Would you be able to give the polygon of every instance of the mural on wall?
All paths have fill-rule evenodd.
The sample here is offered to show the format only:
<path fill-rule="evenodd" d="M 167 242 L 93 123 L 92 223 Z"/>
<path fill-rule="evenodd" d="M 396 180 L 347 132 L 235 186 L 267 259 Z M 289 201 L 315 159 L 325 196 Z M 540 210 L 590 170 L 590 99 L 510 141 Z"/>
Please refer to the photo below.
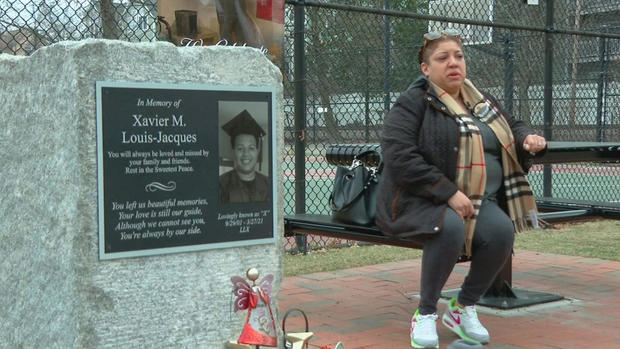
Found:
<path fill-rule="evenodd" d="M 168 40 L 180 46 L 211 45 L 250 46 L 262 49 L 275 64 L 279 66 L 282 58 L 282 48 L 284 32 L 284 10 L 285 0 L 158 0 L 158 18 L 161 24 L 159 35 L 160 39 Z"/>

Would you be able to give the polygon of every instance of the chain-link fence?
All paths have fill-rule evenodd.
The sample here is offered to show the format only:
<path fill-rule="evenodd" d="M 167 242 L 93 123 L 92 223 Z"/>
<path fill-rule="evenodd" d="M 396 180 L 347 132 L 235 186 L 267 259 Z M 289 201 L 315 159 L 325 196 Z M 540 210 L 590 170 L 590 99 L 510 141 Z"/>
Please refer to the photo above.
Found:
<path fill-rule="evenodd" d="M 330 214 L 328 200 L 335 168 L 325 165 L 321 158 L 328 143 L 378 143 L 384 115 L 401 92 L 421 74 L 416 55 L 424 33 L 439 28 L 454 27 L 463 32 L 468 74 L 477 86 L 492 93 L 519 119 L 523 120 L 549 139 L 557 141 L 620 141 L 620 1 L 556 0 L 552 3 L 541 0 L 538 5 L 528 5 L 526 1 L 390 0 L 361 1 L 289 1 L 287 23 L 288 62 L 297 62 L 288 75 L 287 144 L 305 155 L 305 163 L 287 162 L 289 173 L 299 173 L 286 182 L 287 213 L 307 213 Z M 559 164 L 546 168 L 535 166 L 529 176 L 537 197 L 550 196 L 578 201 L 620 202 L 619 165 L 581 164 Z M 334 242 L 320 237 L 309 237 L 310 246 L 320 247 Z M 295 103 L 304 103 L 305 119 L 295 120 Z M 303 52 L 293 43 L 301 38 L 303 33 Z M 295 11 L 302 22 L 304 27 L 295 27 Z M 293 71 L 300 67 L 299 60 L 305 65 L 305 73 Z M 553 48 L 550 55 L 545 44 L 548 39 Z M 552 85 L 552 97 L 545 93 Z M 553 34 L 544 28 L 555 28 Z"/>
<path fill-rule="evenodd" d="M 463 33 L 469 76 L 479 87 L 492 93 L 518 118 L 530 124 L 549 139 L 559 141 L 620 141 L 620 0 L 518 0 L 508 1 L 486 0 L 400 0 L 298 1 L 288 0 L 286 8 L 284 70 L 285 82 L 285 213 L 329 213 L 328 200 L 335 169 L 322 160 L 326 145 L 337 142 L 358 143 L 378 143 L 384 115 L 398 96 L 420 73 L 416 58 L 423 33 L 441 27 L 456 27 Z M 0 53 L 29 55 L 36 49 L 58 41 L 91 38 L 111 38 L 132 41 L 170 40 L 170 22 L 158 16 L 157 0 L 0 0 Z M 619 166 L 615 165 L 582 164 L 578 165 L 559 164 L 548 168 L 534 167 L 529 176 L 537 197 L 550 196 L 572 200 L 620 202 Z M 311 245 L 342 243 L 316 239 Z"/>
<path fill-rule="evenodd" d="M 59 0 L 55 1 L 43 0 L 0 0 L 0 53 L 8 53 L 22 55 L 28 55 L 38 48 L 63 40 L 77 40 L 89 38 L 106 38 L 133 41 L 153 41 L 165 36 L 165 31 L 161 28 L 166 24 L 158 21 L 157 0 L 143 0 L 139 1 L 119 0 Z"/>

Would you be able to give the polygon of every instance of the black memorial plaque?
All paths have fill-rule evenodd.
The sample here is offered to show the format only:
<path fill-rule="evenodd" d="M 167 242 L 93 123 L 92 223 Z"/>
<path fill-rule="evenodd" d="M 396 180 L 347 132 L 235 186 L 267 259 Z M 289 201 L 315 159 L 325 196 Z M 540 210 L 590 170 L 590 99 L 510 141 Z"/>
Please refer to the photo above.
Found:
<path fill-rule="evenodd" d="M 273 242 L 275 238 L 274 151 L 274 91 L 269 88 L 253 88 L 244 89 L 194 85 L 189 86 L 139 83 L 97 82 L 97 108 L 99 223 L 100 259 L 107 259 L 140 256 Z M 262 123 L 266 133 L 261 142 L 261 159 L 260 170 L 268 179 L 268 196 L 260 202 L 220 203 L 219 175 L 226 169 L 232 170 L 230 141 L 220 126 L 241 110 L 246 110 Z"/>

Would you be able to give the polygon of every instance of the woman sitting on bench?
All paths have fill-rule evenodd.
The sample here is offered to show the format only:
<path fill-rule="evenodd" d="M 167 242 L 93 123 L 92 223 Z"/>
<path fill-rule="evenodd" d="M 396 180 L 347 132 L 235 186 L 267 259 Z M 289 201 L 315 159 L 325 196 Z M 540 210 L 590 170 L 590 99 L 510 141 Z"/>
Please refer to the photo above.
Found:
<path fill-rule="evenodd" d="M 451 300 L 442 318 L 442 323 L 464 339 L 481 343 L 489 343 L 489 332 L 479 323 L 474 305 L 490 286 L 511 253 L 515 232 L 524 229 L 531 220 L 536 219 L 536 204 L 525 176 L 534 153 L 546 149 L 545 139 L 534 134 L 533 130 L 503 111 L 492 96 L 481 93 L 466 77 L 466 66 L 460 34 L 454 28 L 427 34 L 417 57 L 424 75 L 414 82 L 398 99 L 386 118 L 381 142 L 385 167 L 377 205 L 377 225 L 385 233 L 403 238 L 424 239 L 419 307 L 413 316 L 411 326 L 411 345 L 416 348 L 437 348 L 437 303 L 442 289 L 462 251 L 471 258 L 471 265 L 457 298 Z"/>

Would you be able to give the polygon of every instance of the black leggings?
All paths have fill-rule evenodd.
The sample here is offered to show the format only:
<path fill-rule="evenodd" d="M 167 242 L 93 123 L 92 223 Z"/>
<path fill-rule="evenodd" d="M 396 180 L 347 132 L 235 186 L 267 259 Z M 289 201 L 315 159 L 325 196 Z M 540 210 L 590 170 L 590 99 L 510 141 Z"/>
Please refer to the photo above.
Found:
<path fill-rule="evenodd" d="M 472 256 L 469 272 L 462 285 L 458 297 L 458 302 L 465 306 L 475 304 L 490 286 L 511 254 L 514 238 L 514 227 L 510 218 L 494 201 L 484 200 L 481 206 L 476 225 L 472 246 Z M 465 241 L 464 224 L 459 215 L 452 209 L 448 207 L 443 224 L 443 230 L 426 240 L 423 251 L 419 310 L 421 314 L 427 314 L 436 313 L 438 300 L 442 290 L 462 251 Z"/>

